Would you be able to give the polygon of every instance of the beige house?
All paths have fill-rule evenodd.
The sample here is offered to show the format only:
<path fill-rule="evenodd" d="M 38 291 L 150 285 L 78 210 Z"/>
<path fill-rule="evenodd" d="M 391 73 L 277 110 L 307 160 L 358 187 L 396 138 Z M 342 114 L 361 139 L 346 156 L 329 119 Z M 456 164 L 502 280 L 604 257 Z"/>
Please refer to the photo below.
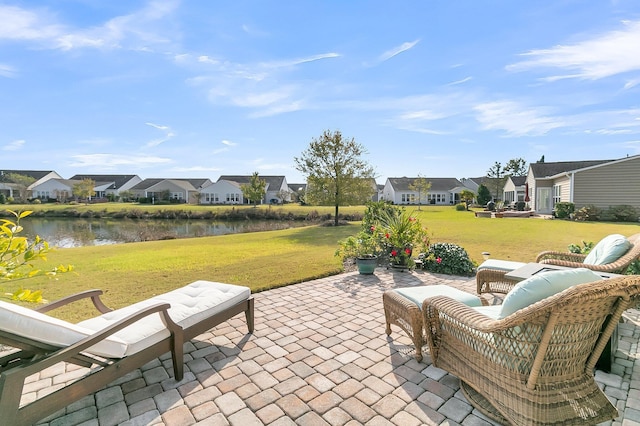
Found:
<path fill-rule="evenodd" d="M 526 183 L 529 193 L 529 204 L 536 213 L 543 214 L 552 214 L 555 203 L 562 202 L 571 202 L 578 209 L 587 205 L 592 205 L 603 209 L 617 205 L 631 205 L 640 211 L 640 154 L 615 160 L 608 160 L 530 163 Z"/>
<path fill-rule="evenodd" d="M 400 205 L 416 205 L 420 204 L 447 205 L 455 204 L 460 202 L 460 192 L 466 188 L 457 178 L 424 178 L 427 182 L 431 183 L 431 188 L 425 193 L 420 193 L 410 188 L 419 177 L 396 177 L 394 178 L 387 178 L 382 194 L 382 199 Z"/>

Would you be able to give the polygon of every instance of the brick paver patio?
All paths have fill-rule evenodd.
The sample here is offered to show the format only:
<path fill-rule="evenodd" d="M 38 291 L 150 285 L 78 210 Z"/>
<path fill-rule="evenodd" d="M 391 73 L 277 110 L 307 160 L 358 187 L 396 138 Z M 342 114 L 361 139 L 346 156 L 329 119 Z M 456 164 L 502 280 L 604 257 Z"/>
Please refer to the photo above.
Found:
<path fill-rule="evenodd" d="M 51 426 L 66 425 L 327 425 L 485 425 L 494 424 L 470 406 L 460 391 L 458 379 L 431 365 L 428 350 L 422 363 L 415 362 L 411 340 L 395 326 L 390 337 L 386 336 L 381 294 L 388 289 L 407 286 L 445 284 L 474 293 L 476 280 L 421 272 L 396 272 L 378 269 L 373 277 L 349 273 L 262 292 L 255 295 L 256 321 L 255 332 L 249 336 L 242 314 L 185 345 L 185 378 L 177 384 L 172 378 L 171 362 L 168 355 L 121 378 L 106 388 L 75 403 L 45 421 Z M 640 363 L 636 363 L 640 333 L 638 310 L 625 313 L 625 323 L 620 325 L 620 342 L 612 374 L 597 371 L 596 379 L 622 414 L 613 425 L 640 425 Z M 40 392 L 48 392 L 80 374 L 82 370 L 57 366 L 33 378 L 25 390 L 24 400 L 35 398 Z"/>

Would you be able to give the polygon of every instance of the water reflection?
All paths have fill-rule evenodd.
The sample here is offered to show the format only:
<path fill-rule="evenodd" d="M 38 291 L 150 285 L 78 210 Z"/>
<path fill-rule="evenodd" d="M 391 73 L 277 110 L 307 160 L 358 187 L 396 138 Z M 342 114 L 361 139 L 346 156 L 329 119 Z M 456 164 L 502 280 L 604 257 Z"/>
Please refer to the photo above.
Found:
<path fill-rule="evenodd" d="M 38 235 L 48 241 L 50 245 L 62 248 L 123 243 L 192 237 L 197 237 L 274 230 L 285 229 L 298 226 L 305 226 L 305 222 L 271 221 L 233 221 L 235 222 L 196 220 L 198 221 L 177 220 L 88 219 L 33 218 L 28 217 L 20 221 L 24 229 L 24 235 L 31 238 Z"/>

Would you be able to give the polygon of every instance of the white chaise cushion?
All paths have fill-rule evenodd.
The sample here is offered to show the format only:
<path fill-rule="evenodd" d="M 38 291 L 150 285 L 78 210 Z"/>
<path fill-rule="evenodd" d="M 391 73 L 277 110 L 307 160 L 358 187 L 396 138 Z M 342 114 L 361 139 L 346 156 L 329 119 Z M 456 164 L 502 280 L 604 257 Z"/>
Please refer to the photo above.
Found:
<path fill-rule="evenodd" d="M 514 261 L 510 261 L 495 259 L 488 259 L 478 266 L 477 270 L 479 271 L 485 269 L 489 269 L 510 272 L 526 265 L 526 263 L 518 262 Z"/>
<path fill-rule="evenodd" d="M 604 238 L 596 244 L 585 258 L 583 262 L 584 264 L 595 265 L 603 265 L 615 262 L 627 252 L 631 248 L 631 244 L 626 237 L 620 234 L 613 234 Z"/>
<path fill-rule="evenodd" d="M 121 319 L 151 305 L 159 303 L 169 303 L 171 306 L 168 312 L 173 321 L 184 328 L 191 326 L 206 318 L 222 311 L 250 297 L 251 291 L 248 287 L 205 281 L 197 281 L 186 286 L 76 324 L 70 323 L 27 308 L 10 303 L 0 301 L 0 329 L 49 344 L 62 347 L 70 345 L 107 327 Z M 169 332 L 165 327 L 158 312 L 142 319 L 105 339 L 93 346 L 87 351 L 107 358 L 120 358 L 136 353 L 169 336 Z"/>
<path fill-rule="evenodd" d="M 69 346 L 93 334 L 94 331 L 72 323 L 67 322 L 33 310 L 0 300 L 0 329 L 11 333 L 54 346 L 64 347 Z M 111 335 L 91 348 L 91 352 L 101 356 L 114 357 L 120 357 L 126 352 L 128 344 L 124 341 Z"/>
<path fill-rule="evenodd" d="M 251 293 L 249 287 L 200 280 L 178 289 L 142 301 L 114 311 L 81 322 L 77 325 L 95 332 L 105 328 L 125 317 L 139 311 L 144 308 L 157 303 L 169 303 L 171 306 L 168 312 L 172 320 L 183 328 L 187 328 L 240 302 L 249 298 Z M 112 335 L 128 344 L 126 351 L 118 356 L 127 356 L 138 352 L 156 343 L 169 336 L 169 332 L 164 325 L 159 314 L 153 314 Z"/>

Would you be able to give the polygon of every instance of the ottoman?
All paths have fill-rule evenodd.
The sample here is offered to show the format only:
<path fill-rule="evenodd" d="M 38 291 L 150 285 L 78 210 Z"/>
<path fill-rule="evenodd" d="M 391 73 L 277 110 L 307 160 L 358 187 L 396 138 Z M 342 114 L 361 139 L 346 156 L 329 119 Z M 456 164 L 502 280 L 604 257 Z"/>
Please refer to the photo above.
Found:
<path fill-rule="evenodd" d="M 426 340 L 425 339 L 423 327 L 422 304 L 425 299 L 437 296 L 445 296 L 459 301 L 469 306 L 479 306 L 488 305 L 487 300 L 482 297 L 471 294 L 446 285 L 431 285 L 427 286 L 410 287 L 388 290 L 383 293 L 383 302 L 386 324 L 386 334 L 390 336 L 391 330 L 390 324 L 395 324 L 405 331 L 414 343 L 416 352 L 415 357 L 418 362 L 422 361 L 422 348 Z"/>

